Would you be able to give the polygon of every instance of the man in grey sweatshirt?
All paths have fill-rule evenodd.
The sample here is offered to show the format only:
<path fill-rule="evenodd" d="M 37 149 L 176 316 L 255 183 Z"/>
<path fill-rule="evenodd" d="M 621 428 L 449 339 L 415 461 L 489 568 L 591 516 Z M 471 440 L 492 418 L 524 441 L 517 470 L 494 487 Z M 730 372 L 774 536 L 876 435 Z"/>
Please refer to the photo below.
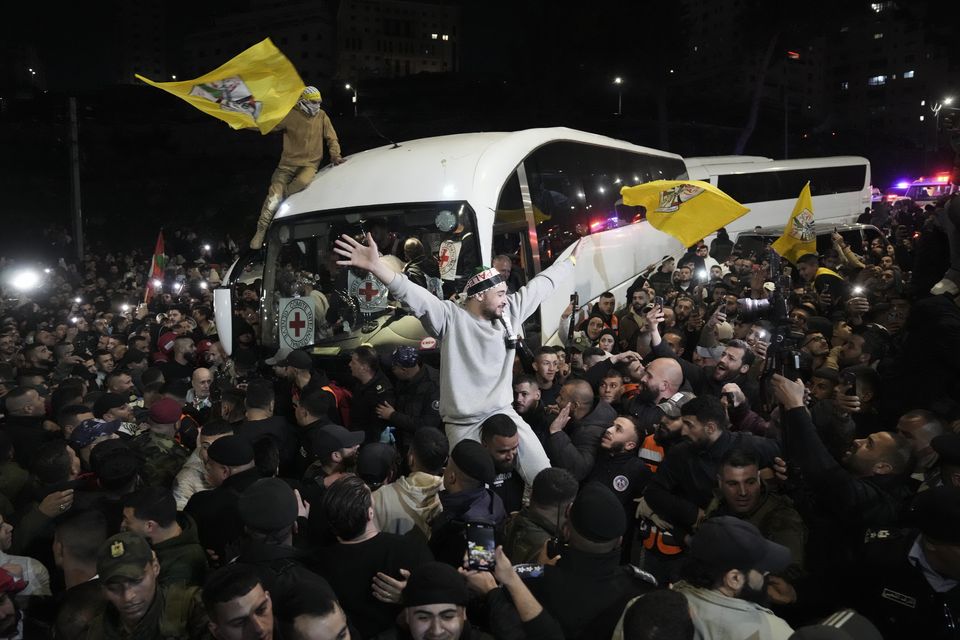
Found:
<path fill-rule="evenodd" d="M 480 440 L 480 425 L 487 417 L 498 413 L 510 416 L 517 425 L 520 438 L 518 468 L 526 483 L 531 485 L 538 472 L 551 465 L 538 438 L 512 407 L 512 375 L 515 351 L 506 341 L 556 288 L 558 283 L 572 276 L 581 242 L 574 245 L 571 255 L 548 268 L 515 293 L 507 295 L 507 285 L 496 270 L 486 269 L 470 278 L 464 290 L 464 304 L 440 300 L 426 289 L 412 283 L 406 276 L 396 273 L 380 260 L 377 246 L 368 233 L 365 245 L 346 235 L 336 241 L 335 252 L 343 257 L 337 264 L 366 270 L 385 283 L 393 296 L 408 305 L 429 332 L 441 342 L 440 389 L 440 414 L 444 422 L 451 449 L 462 439 Z"/>

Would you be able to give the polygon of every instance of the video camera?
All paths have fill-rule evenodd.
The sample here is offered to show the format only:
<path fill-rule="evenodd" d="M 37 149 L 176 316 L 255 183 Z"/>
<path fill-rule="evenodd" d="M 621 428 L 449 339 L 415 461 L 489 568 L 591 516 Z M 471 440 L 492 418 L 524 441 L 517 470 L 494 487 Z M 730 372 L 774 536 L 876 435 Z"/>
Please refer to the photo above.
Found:
<path fill-rule="evenodd" d="M 801 353 L 799 348 L 805 335 L 793 329 L 788 318 L 788 310 L 786 294 L 790 287 L 790 276 L 781 273 L 781 257 L 769 248 L 768 262 L 769 266 L 768 279 L 775 283 L 774 291 L 767 299 L 741 298 L 737 300 L 737 315 L 743 322 L 753 322 L 757 320 L 767 320 L 772 324 L 771 341 L 766 353 L 766 362 L 760 380 L 765 402 L 773 396 L 768 393 L 769 382 L 774 374 L 779 374 L 792 380 L 799 376 L 801 365 Z"/>

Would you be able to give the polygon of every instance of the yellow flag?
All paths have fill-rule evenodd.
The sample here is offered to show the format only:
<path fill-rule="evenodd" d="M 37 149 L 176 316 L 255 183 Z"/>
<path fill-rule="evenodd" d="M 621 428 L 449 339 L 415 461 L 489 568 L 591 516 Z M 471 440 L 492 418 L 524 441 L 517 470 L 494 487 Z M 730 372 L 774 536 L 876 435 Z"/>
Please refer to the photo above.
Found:
<path fill-rule="evenodd" d="M 215 70 L 192 80 L 169 82 L 154 82 L 138 74 L 134 76 L 146 83 L 166 91 L 188 102 L 200 110 L 226 122 L 234 129 L 257 127 L 263 135 L 274 128 L 296 104 L 304 88 L 304 84 L 293 65 L 268 38 L 248 49 Z"/>
<path fill-rule="evenodd" d="M 642 206 L 646 208 L 646 220 L 655 228 L 676 238 L 687 248 L 747 213 L 749 209 L 709 183 L 695 180 L 679 181 L 658 180 L 620 189 L 624 204 L 630 206 Z"/>
<path fill-rule="evenodd" d="M 809 181 L 801 192 L 786 226 L 783 235 L 772 244 L 772 248 L 782 257 L 794 263 L 804 254 L 817 254 L 812 200 L 810 192 Z"/>

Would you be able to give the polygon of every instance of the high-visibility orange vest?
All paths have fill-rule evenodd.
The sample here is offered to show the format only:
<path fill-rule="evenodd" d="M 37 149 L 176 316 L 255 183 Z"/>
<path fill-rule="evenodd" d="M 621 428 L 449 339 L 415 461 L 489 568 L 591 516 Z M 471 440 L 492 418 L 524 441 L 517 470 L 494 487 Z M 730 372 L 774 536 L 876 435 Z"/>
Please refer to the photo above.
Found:
<path fill-rule="evenodd" d="M 683 548 L 678 540 L 669 532 L 662 531 L 655 525 L 649 522 L 650 531 L 643 541 L 643 547 L 649 551 L 655 550 L 662 555 L 676 555 L 682 552 Z"/>
<path fill-rule="evenodd" d="M 658 469 L 659 465 L 662 461 L 665 453 L 663 447 L 656 443 L 653 433 L 644 439 L 639 452 L 639 456 L 650 470 L 655 473 Z"/>

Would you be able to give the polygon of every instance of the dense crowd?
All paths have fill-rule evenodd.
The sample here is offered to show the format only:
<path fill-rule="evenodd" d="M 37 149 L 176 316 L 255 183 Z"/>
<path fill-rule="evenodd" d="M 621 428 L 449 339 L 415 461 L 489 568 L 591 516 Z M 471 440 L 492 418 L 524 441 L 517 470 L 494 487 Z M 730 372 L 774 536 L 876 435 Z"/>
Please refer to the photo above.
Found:
<path fill-rule="evenodd" d="M 738 253 L 727 235 L 651 266 L 620 299 L 606 293 L 591 307 L 563 311 L 561 343 L 515 359 L 513 408 L 534 432 L 551 465 L 526 483 L 518 468 L 520 436 L 513 418 L 496 414 L 483 421 L 478 437 L 449 445 L 442 420 L 439 375 L 413 346 L 382 353 L 363 345 L 350 354 L 349 375 L 324 371 L 305 350 L 267 361 L 258 345 L 260 292 L 254 284 L 239 291 L 231 336 L 218 335 L 210 293 L 237 247 L 227 240 L 211 247 L 191 232 L 168 233 L 169 263 L 154 296 L 144 303 L 149 255 L 108 251 L 47 267 L 37 290 L 5 288 L 0 323 L 0 638 L 461 638 L 960 638 L 960 370 L 960 310 L 953 295 L 929 295 L 948 268 L 957 202 L 945 208 L 881 207 L 862 220 L 879 224 L 883 235 L 867 246 L 852 246 L 835 233 L 830 251 L 782 264 L 768 252 Z M 523 280 L 507 254 L 493 261 L 505 280 Z M 30 265 L 3 263 L 9 273 Z"/>

